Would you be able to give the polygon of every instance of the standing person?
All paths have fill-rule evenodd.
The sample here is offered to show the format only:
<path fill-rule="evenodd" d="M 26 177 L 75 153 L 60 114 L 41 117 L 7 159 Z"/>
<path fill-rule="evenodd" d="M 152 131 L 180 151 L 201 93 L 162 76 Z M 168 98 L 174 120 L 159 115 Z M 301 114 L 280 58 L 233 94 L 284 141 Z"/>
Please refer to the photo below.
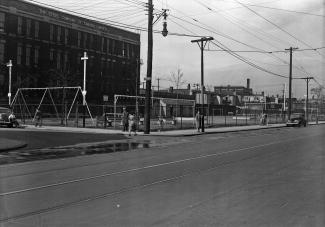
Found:
<path fill-rule="evenodd" d="M 11 110 L 10 114 L 8 118 L 10 123 L 11 123 L 13 127 L 19 127 L 19 124 L 12 110 Z"/>
<path fill-rule="evenodd" d="M 122 120 L 123 132 L 128 131 L 128 123 L 129 113 L 127 112 L 125 107 L 123 107 Z"/>
<path fill-rule="evenodd" d="M 199 132 L 201 127 L 201 116 L 199 110 L 198 110 L 195 116 L 195 120 L 197 132 Z"/>
<path fill-rule="evenodd" d="M 134 115 L 130 114 L 129 116 L 129 120 L 128 125 L 129 127 L 128 132 L 129 130 L 129 136 L 131 136 L 131 132 L 133 131 L 135 136 L 136 134 L 136 127 L 135 122 Z"/>
<path fill-rule="evenodd" d="M 42 125 L 42 112 L 38 109 L 36 110 L 36 114 L 35 118 L 36 120 L 35 127 L 39 126 L 40 128 Z"/>

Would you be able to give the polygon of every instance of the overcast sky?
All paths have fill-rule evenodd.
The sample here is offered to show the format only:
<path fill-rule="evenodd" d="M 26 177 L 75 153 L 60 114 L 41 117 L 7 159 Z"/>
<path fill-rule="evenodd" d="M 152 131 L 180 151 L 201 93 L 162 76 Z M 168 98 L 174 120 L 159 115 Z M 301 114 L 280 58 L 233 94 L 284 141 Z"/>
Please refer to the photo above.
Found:
<path fill-rule="evenodd" d="M 239 85 L 246 86 L 246 79 L 250 77 L 252 90 L 259 93 L 263 91 L 271 95 L 282 94 L 284 83 L 288 83 L 288 79 L 279 76 L 289 76 L 289 53 L 280 52 L 274 53 L 257 53 L 252 51 L 282 51 L 290 47 L 296 47 L 300 50 L 314 48 L 320 48 L 325 46 L 324 12 L 325 0 L 153 0 L 156 13 L 163 8 L 168 9 L 167 25 L 169 33 L 183 34 L 187 36 L 170 35 L 164 37 L 160 34 L 154 34 L 153 73 L 153 84 L 157 85 L 157 78 L 162 78 L 159 85 L 164 88 L 171 86 L 170 82 L 164 80 L 170 77 L 171 72 L 176 72 L 178 68 L 182 70 L 187 83 L 200 83 L 200 51 L 198 46 L 190 41 L 198 38 L 188 36 L 212 36 L 216 40 L 212 43 L 208 43 L 204 54 L 205 68 L 205 83 L 210 87 L 224 85 Z M 147 13 L 143 4 L 148 1 L 140 0 L 36 0 L 41 2 L 102 18 L 144 28 L 147 28 Z M 293 52 L 293 77 L 299 77 L 314 76 L 319 83 L 324 85 L 325 59 L 325 49 L 320 49 L 316 51 L 310 50 Z M 147 32 L 141 31 L 141 57 L 144 63 L 141 68 L 141 78 L 146 77 L 147 45 Z M 302 80 L 293 80 L 293 95 L 301 98 L 306 92 L 306 83 Z M 232 51 L 249 51 L 251 52 L 237 52 L 239 58 L 254 64 L 264 70 L 280 75 L 276 76 L 262 71 L 236 58 L 227 52 L 220 49 L 217 45 L 222 45 Z M 154 30 L 162 30 L 162 19 L 154 24 Z M 318 83 L 312 82 L 310 87 L 316 87 Z"/>

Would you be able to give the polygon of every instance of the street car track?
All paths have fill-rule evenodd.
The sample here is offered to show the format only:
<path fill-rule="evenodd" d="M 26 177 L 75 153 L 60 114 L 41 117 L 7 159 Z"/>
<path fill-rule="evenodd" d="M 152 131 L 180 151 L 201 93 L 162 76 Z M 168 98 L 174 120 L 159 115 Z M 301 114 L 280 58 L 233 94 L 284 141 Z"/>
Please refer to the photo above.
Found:
<path fill-rule="evenodd" d="M 262 155 L 269 155 L 274 154 L 280 151 L 271 151 L 273 152 L 265 153 L 263 152 L 236 160 L 218 164 L 209 168 L 195 171 L 190 171 L 184 174 L 168 178 L 161 179 L 157 181 L 151 182 L 146 184 L 136 185 L 116 191 L 111 192 L 93 196 L 85 197 L 78 200 L 57 205 L 42 209 L 13 216 L 2 219 L 0 219 L 0 223 L 10 221 L 21 218 L 43 213 L 49 212 L 71 206 L 77 205 L 86 202 L 94 200 L 111 196 L 117 195 L 121 193 L 139 189 L 155 185 L 169 182 L 181 179 L 187 176 L 198 174 L 215 169 L 222 165 L 228 165 L 226 164 L 237 162 L 246 159 L 251 159 L 257 156 Z M 16 194 L 39 190 L 51 187 L 56 187 L 88 180 L 100 178 L 137 171 L 169 165 L 173 165 L 178 164 L 183 162 L 187 162 L 195 160 L 208 158 L 215 157 L 242 151 L 248 150 L 252 150 L 278 144 L 301 139 L 306 137 L 298 137 L 259 145 L 225 151 L 224 152 L 211 154 L 198 156 L 175 161 L 162 163 L 154 165 L 150 165 L 139 168 L 130 169 L 128 170 L 110 173 L 103 174 L 86 178 L 82 178 L 69 181 L 61 182 L 56 184 L 44 185 L 39 187 L 29 188 L 9 192 L 1 193 L 0 196 L 12 196 Z"/>
<path fill-rule="evenodd" d="M 221 134 L 208 134 L 206 139 L 211 141 L 212 140 L 220 140 L 218 141 L 224 140 L 235 137 L 244 138 L 255 136 L 273 135 L 274 131 L 279 131 L 280 129 L 269 129 L 272 131 L 260 131 L 238 132 L 232 132 L 226 133 L 222 136 L 218 136 Z M 102 161 L 79 165 L 75 165 L 61 168 L 55 168 L 43 171 L 32 171 L 27 173 L 21 174 L 17 174 L 2 176 L 0 176 L 0 179 L 6 179 L 14 177 L 33 175 L 41 173 L 48 173 L 80 168 L 93 166 L 104 165 L 115 161 L 109 160 L 107 161 Z M 185 141 L 183 140 L 178 143 L 172 143 L 173 145 L 186 142 L 187 143 L 199 144 L 200 143 L 205 143 L 205 140 L 193 141 L 188 139 Z M 170 143 L 163 143 L 156 145 L 150 148 L 160 149 L 170 145 Z M 54 159 L 46 159 L 44 160 L 28 161 L 31 162 L 50 162 Z M 281 128 L 281 129 L 281 133 L 286 134 L 288 130 L 294 130 L 291 128 Z M 134 150 L 123 151 L 126 152 L 131 152 L 144 150 L 147 148 L 138 148 Z M 148 157 L 158 155 L 158 154 L 151 153 L 144 157 Z M 57 160 L 65 160 L 68 158 L 57 158 Z M 113 155 L 119 152 L 113 152 L 109 155 Z M 8 164 L 11 165 L 16 165 L 14 164 Z M 102 154 L 97 154 L 100 155 Z M 27 162 L 22 162 L 25 163 Z"/>
<path fill-rule="evenodd" d="M 274 131 L 279 131 L 280 129 L 269 129 L 272 131 L 260 131 L 238 132 L 232 132 L 226 133 L 221 136 L 218 134 L 208 134 L 206 140 L 224 140 L 235 137 L 243 138 L 255 136 L 273 135 Z M 41 173 L 48 173 L 67 170 L 93 166 L 97 165 L 104 165 L 108 163 L 112 163 L 113 161 L 109 160 L 107 161 L 103 161 L 90 163 L 86 164 L 69 166 L 70 167 L 56 168 L 43 171 L 32 171 L 27 173 L 2 176 L 0 176 L 0 179 L 7 179 L 13 177 L 17 177 L 24 176 L 33 175 Z M 186 139 L 178 142 L 179 143 L 172 143 L 174 145 L 177 144 L 186 142 L 187 143 L 199 144 L 200 143 L 205 143 L 204 140 L 195 141 Z M 157 149 L 163 148 L 171 144 L 171 143 L 165 143 L 157 144 L 151 147 Z M 44 159 L 46 160 L 26 161 L 29 162 L 38 162 L 36 161 L 44 162 L 48 161 L 49 162 L 53 161 L 53 159 Z M 139 151 L 141 150 L 145 150 L 145 148 L 139 148 L 130 150 L 123 152 L 134 152 L 135 150 Z M 293 130 L 290 128 L 281 128 L 281 134 L 282 133 L 287 133 L 286 130 Z M 157 155 L 152 153 L 145 156 L 147 157 Z M 68 158 L 57 158 L 57 160 L 64 160 Z M 113 152 L 109 154 L 113 155 L 119 152 Z M 16 165 L 14 164 L 8 164 L 11 165 Z M 100 155 L 102 154 L 97 154 Z M 67 157 L 70 158 L 72 157 Z M 27 162 L 22 162 L 25 163 Z"/>

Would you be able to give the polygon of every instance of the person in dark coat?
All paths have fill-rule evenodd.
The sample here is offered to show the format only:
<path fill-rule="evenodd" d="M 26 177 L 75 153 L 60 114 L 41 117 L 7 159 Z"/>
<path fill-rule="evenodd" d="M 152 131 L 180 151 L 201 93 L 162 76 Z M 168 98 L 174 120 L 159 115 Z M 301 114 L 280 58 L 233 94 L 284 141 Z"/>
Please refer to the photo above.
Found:
<path fill-rule="evenodd" d="M 197 132 L 199 132 L 201 127 L 201 116 L 199 110 L 198 110 L 195 116 L 195 120 Z"/>
<path fill-rule="evenodd" d="M 42 113 L 38 108 L 36 111 L 35 118 L 36 122 L 35 123 L 35 127 L 39 126 L 40 128 L 42 125 Z"/>
<path fill-rule="evenodd" d="M 125 107 L 123 108 L 122 117 L 122 122 L 123 132 L 128 131 L 128 125 L 129 117 L 129 113 L 127 112 Z"/>

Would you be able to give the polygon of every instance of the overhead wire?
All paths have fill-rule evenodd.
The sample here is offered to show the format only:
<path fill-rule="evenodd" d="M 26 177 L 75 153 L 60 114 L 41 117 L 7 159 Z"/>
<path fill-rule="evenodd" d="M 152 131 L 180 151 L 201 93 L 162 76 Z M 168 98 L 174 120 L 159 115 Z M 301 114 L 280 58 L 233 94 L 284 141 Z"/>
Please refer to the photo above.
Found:
<path fill-rule="evenodd" d="M 235 1 L 239 4 L 246 8 L 246 9 L 250 11 L 259 17 L 263 19 L 277 28 L 288 35 L 289 36 L 293 38 L 306 46 L 310 48 L 312 48 L 309 44 L 298 38 L 293 35 L 278 25 L 273 22 L 262 15 L 258 13 L 254 10 L 251 9 L 251 8 L 237 0 L 233 0 Z M 322 56 L 325 57 L 324 55 L 320 53 L 316 50 L 317 53 Z"/>
<path fill-rule="evenodd" d="M 279 51 L 275 50 L 277 51 L 234 51 L 237 52 L 250 52 L 261 53 L 270 54 L 275 53 L 286 52 L 288 51 L 282 50 L 284 51 Z M 199 3 L 199 4 L 211 11 L 215 11 L 212 6 L 209 6 L 205 4 L 198 0 L 195 1 Z M 285 64 L 290 65 L 288 62 L 277 56 L 273 55 L 272 57 Z M 299 67 L 295 65 L 293 67 L 302 72 L 305 74 L 309 73 L 301 66 Z M 314 50 L 321 49 L 324 47 L 319 47 L 321 48 L 305 49 L 302 50 Z M 241 24 L 237 23 L 239 24 L 235 24 L 235 25 L 241 27 L 239 28 L 243 29 L 241 25 Z M 254 37 L 259 39 L 260 41 L 261 39 L 254 34 Z M 245 29 L 243 30 L 247 32 L 250 34 L 253 34 Z M 263 41 L 270 45 L 270 43 L 269 43 L 264 40 Z M 275 46 L 271 44 L 271 46 L 275 47 Z M 221 51 L 225 51 L 223 50 L 218 50 Z M 229 19 L 227 18 L 226 18 L 227 20 Z M 232 22 L 231 20 L 230 22 Z"/>

